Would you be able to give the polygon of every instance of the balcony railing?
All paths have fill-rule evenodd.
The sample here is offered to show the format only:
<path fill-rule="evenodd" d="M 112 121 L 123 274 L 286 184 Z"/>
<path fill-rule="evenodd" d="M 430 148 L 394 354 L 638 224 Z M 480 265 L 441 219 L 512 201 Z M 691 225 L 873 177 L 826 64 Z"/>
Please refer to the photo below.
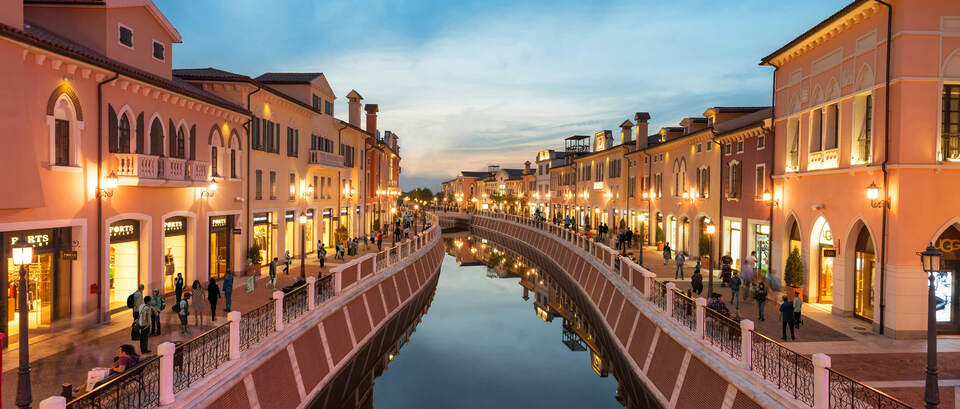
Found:
<path fill-rule="evenodd" d="M 309 164 L 314 165 L 322 165 L 342 168 L 344 165 L 344 158 L 337 154 L 320 150 L 309 150 Z"/>
<path fill-rule="evenodd" d="M 839 164 L 839 150 L 835 148 L 836 149 L 832 149 L 809 153 L 808 158 L 807 170 L 828 169 L 837 168 Z"/>
<path fill-rule="evenodd" d="M 159 157 L 151 155 L 123 153 L 115 153 L 114 157 L 116 161 L 116 175 L 122 177 L 133 177 L 151 179 L 156 179 L 159 175 Z"/>
<path fill-rule="evenodd" d="M 209 162 L 191 160 L 187 162 L 187 170 L 186 179 L 192 181 L 207 181 L 209 178 L 210 170 L 210 166 Z"/>
<path fill-rule="evenodd" d="M 186 168 L 186 159 L 165 157 L 160 159 L 161 165 L 161 175 L 164 179 L 171 180 L 185 180 Z"/>

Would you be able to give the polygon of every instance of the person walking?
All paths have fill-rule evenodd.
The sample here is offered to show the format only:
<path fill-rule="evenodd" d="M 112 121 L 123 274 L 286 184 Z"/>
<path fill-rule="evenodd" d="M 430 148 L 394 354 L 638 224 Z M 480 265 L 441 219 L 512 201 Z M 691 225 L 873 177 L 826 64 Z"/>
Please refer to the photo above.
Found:
<path fill-rule="evenodd" d="M 730 280 L 731 302 L 735 309 L 738 310 L 740 309 L 740 290 L 742 281 L 737 272 L 734 272 Z"/>
<path fill-rule="evenodd" d="M 683 265 L 685 261 L 684 252 L 678 251 L 676 254 L 675 260 L 676 264 L 675 278 L 676 280 L 679 275 L 679 279 L 683 280 Z"/>
<path fill-rule="evenodd" d="M 176 301 L 179 302 L 182 297 L 184 286 L 184 280 L 181 272 L 177 274 L 174 280 L 175 293 Z"/>
<path fill-rule="evenodd" d="M 696 295 L 701 295 L 703 290 L 703 278 L 701 272 L 701 267 L 699 261 L 698 261 L 696 266 L 691 277 L 691 284 L 692 292 L 698 294 Z"/>
<path fill-rule="evenodd" d="M 718 293 L 714 293 L 711 295 L 712 301 L 706 306 L 716 312 L 728 317 L 730 316 L 730 312 L 726 305 L 722 300 L 722 295 Z"/>
<path fill-rule="evenodd" d="M 744 298 L 746 299 L 753 284 L 757 280 L 757 276 L 755 268 L 757 262 L 756 251 L 751 251 L 750 255 L 744 258 L 743 262 L 741 264 L 741 275 L 744 287 Z"/>
<path fill-rule="evenodd" d="M 191 287 L 194 300 L 191 304 L 193 305 L 193 313 L 195 316 L 195 326 L 202 326 L 202 311 L 205 306 L 205 291 L 199 280 L 195 280 Z"/>
<path fill-rule="evenodd" d="M 321 241 L 318 245 L 317 255 L 320 265 L 321 268 L 323 268 L 325 264 L 325 261 L 327 252 Z"/>
<path fill-rule="evenodd" d="M 153 315 L 151 318 L 151 323 L 150 334 L 157 336 L 161 335 L 161 311 L 165 309 L 165 301 L 160 295 L 159 289 L 153 289 L 153 295 L 149 297 L 150 301 L 151 311 Z"/>
<path fill-rule="evenodd" d="M 802 308 L 802 298 L 799 291 L 795 291 L 794 295 L 793 304 L 793 321 L 794 325 L 798 330 L 802 322 L 801 310 Z"/>
<path fill-rule="evenodd" d="M 143 303 L 143 295 L 144 285 L 140 284 L 135 292 L 131 293 L 127 301 L 128 307 L 132 309 L 132 315 L 134 320 L 138 320 L 139 316 L 140 307 Z"/>
<path fill-rule="evenodd" d="M 672 254 L 671 249 L 669 243 L 666 243 L 663 249 L 663 253 L 664 263 L 665 266 L 669 264 L 669 263 L 672 259 Z"/>
<path fill-rule="evenodd" d="M 289 251 L 285 251 L 284 269 L 284 273 L 285 275 L 289 275 L 289 267 L 291 263 L 291 255 Z"/>
<path fill-rule="evenodd" d="M 782 303 L 779 308 L 780 314 L 780 318 L 782 322 L 782 335 L 781 339 L 785 341 L 787 340 L 786 333 L 788 326 L 790 330 L 791 340 L 795 340 L 794 327 L 794 319 L 793 304 L 789 301 L 787 296 L 785 294 L 782 298 Z"/>
<path fill-rule="evenodd" d="M 225 303 L 225 307 L 224 312 L 231 312 L 231 301 L 233 286 L 234 278 L 234 274 L 232 271 L 228 271 L 224 278 L 222 289 L 224 296 Z"/>
<path fill-rule="evenodd" d="M 190 335 L 188 328 L 188 321 L 191 293 L 187 292 L 188 293 L 183 294 L 183 298 L 175 304 L 176 307 L 174 311 L 177 313 L 180 321 L 180 334 L 186 337 Z"/>
<path fill-rule="evenodd" d="M 270 280 L 268 284 L 275 289 L 276 287 L 277 274 L 277 270 L 278 258 L 274 257 L 269 265 L 269 274 Z"/>
<path fill-rule="evenodd" d="M 376 241 L 378 249 L 378 251 L 382 251 L 382 247 L 383 237 L 382 231 L 377 231 L 376 237 Z"/>
<path fill-rule="evenodd" d="M 149 348 L 149 337 L 152 327 L 152 320 L 154 316 L 153 309 L 150 304 L 151 300 L 151 296 L 145 296 L 139 308 L 139 318 L 137 322 L 140 332 L 139 334 L 140 350 L 141 355 L 152 352 Z"/>
<path fill-rule="evenodd" d="M 207 300 L 210 306 L 211 312 L 211 320 L 216 322 L 216 306 L 221 295 L 220 287 L 218 285 L 215 278 L 212 277 L 209 282 L 207 288 Z"/>
<path fill-rule="evenodd" d="M 758 321 L 765 321 L 764 309 L 768 292 L 765 283 L 762 281 L 760 281 L 757 286 L 754 297 L 757 301 L 758 305 Z"/>
<path fill-rule="evenodd" d="M 246 290 L 247 293 L 251 293 L 254 291 L 255 283 L 255 279 L 258 274 L 259 276 L 259 271 L 254 271 L 256 270 L 252 265 L 247 267 L 245 274 L 247 287 Z"/>

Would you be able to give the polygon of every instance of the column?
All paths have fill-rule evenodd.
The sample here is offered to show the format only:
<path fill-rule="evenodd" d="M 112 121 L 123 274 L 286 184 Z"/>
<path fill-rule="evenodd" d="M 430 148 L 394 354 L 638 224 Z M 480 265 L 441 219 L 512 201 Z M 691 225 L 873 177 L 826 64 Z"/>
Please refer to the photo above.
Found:
<path fill-rule="evenodd" d="M 233 360 L 240 358 L 240 323 L 242 316 L 241 312 L 237 311 L 232 311 L 227 314 L 228 321 L 230 322 L 230 346 L 229 359 Z"/>
<path fill-rule="evenodd" d="M 814 409 L 829 409 L 829 369 L 831 366 L 831 357 L 823 353 L 812 354 L 812 359 L 814 368 L 813 372 L 814 392 Z"/>
<path fill-rule="evenodd" d="M 696 305 L 696 332 L 695 336 L 699 339 L 703 338 L 705 331 L 705 310 L 707 302 L 705 298 L 701 297 L 697 297 L 695 301 Z"/>
<path fill-rule="evenodd" d="M 752 331 L 754 330 L 755 326 L 753 321 L 744 319 L 740 321 L 741 335 L 741 363 L 745 370 L 751 370 L 752 348 Z"/>
<path fill-rule="evenodd" d="M 275 301 L 275 311 L 276 315 L 275 320 L 276 331 L 279 332 L 283 330 L 283 303 L 284 293 L 278 290 L 273 292 L 273 297 Z"/>
<path fill-rule="evenodd" d="M 653 282 L 657 274 L 647 271 L 642 271 L 643 279 L 644 280 L 643 285 L 643 294 L 647 299 L 652 299 L 653 293 Z"/>
<path fill-rule="evenodd" d="M 669 282 L 665 285 L 666 291 L 666 299 L 665 312 L 668 317 L 672 317 L 674 305 L 675 290 L 676 286 L 674 282 Z"/>
<path fill-rule="evenodd" d="M 171 342 L 165 342 L 158 345 L 157 350 L 160 357 L 159 396 L 159 405 L 168 405 L 174 403 L 174 365 L 175 345 Z"/>
<path fill-rule="evenodd" d="M 308 310 L 314 310 L 316 307 L 316 301 L 315 297 L 316 291 L 316 277 L 312 276 L 309 276 L 306 278 L 307 282 L 307 290 Z M 374 267 L 375 269 L 375 262 Z"/>

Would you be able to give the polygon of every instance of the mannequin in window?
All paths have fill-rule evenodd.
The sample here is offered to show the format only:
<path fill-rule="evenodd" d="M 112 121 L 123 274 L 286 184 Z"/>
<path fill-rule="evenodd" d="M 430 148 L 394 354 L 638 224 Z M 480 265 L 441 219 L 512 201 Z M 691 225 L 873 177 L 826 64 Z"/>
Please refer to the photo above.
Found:
<path fill-rule="evenodd" d="M 174 261 L 174 257 L 172 253 L 172 247 L 168 246 L 166 253 L 164 257 L 164 274 L 167 276 L 173 276 L 175 269 Z"/>

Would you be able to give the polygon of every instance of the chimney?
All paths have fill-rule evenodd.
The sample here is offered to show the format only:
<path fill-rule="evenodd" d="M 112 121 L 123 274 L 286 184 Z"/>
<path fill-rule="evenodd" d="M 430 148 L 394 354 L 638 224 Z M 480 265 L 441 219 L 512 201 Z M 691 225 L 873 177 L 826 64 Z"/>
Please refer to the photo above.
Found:
<path fill-rule="evenodd" d="M 366 112 L 366 131 L 370 134 L 376 136 L 377 134 L 377 120 L 378 104 L 366 104 L 364 108 Z"/>
<path fill-rule="evenodd" d="M 645 112 L 638 112 L 635 114 L 636 130 L 636 149 L 638 150 L 645 149 L 648 144 L 648 121 L 650 117 L 649 113 Z"/>
<path fill-rule="evenodd" d="M 494 173 L 498 172 L 500 168 L 499 165 L 488 165 L 488 173 Z"/>
<path fill-rule="evenodd" d="M 631 131 L 632 131 L 633 124 L 630 120 L 626 120 L 620 125 L 621 129 L 621 134 L 622 144 L 627 145 L 632 141 L 632 135 Z"/>
<path fill-rule="evenodd" d="M 389 142 L 391 146 L 395 152 L 399 152 L 399 148 L 398 144 L 399 138 L 397 134 L 392 132 L 389 133 L 390 139 L 389 137 Z"/>
<path fill-rule="evenodd" d="M 349 123 L 357 127 L 361 126 L 360 122 L 361 120 L 361 103 L 362 97 L 356 90 L 352 90 L 347 96 L 348 99 Z"/>
<path fill-rule="evenodd" d="M 526 161 L 525 164 L 525 173 L 529 174 L 531 171 L 531 163 L 530 161 Z"/>
<path fill-rule="evenodd" d="M 20 0 L 8 0 L 2 2 L 0 8 L 0 23 L 13 27 L 19 30 L 24 30 L 24 17 L 23 15 L 24 9 L 23 5 L 24 1 Z"/>

